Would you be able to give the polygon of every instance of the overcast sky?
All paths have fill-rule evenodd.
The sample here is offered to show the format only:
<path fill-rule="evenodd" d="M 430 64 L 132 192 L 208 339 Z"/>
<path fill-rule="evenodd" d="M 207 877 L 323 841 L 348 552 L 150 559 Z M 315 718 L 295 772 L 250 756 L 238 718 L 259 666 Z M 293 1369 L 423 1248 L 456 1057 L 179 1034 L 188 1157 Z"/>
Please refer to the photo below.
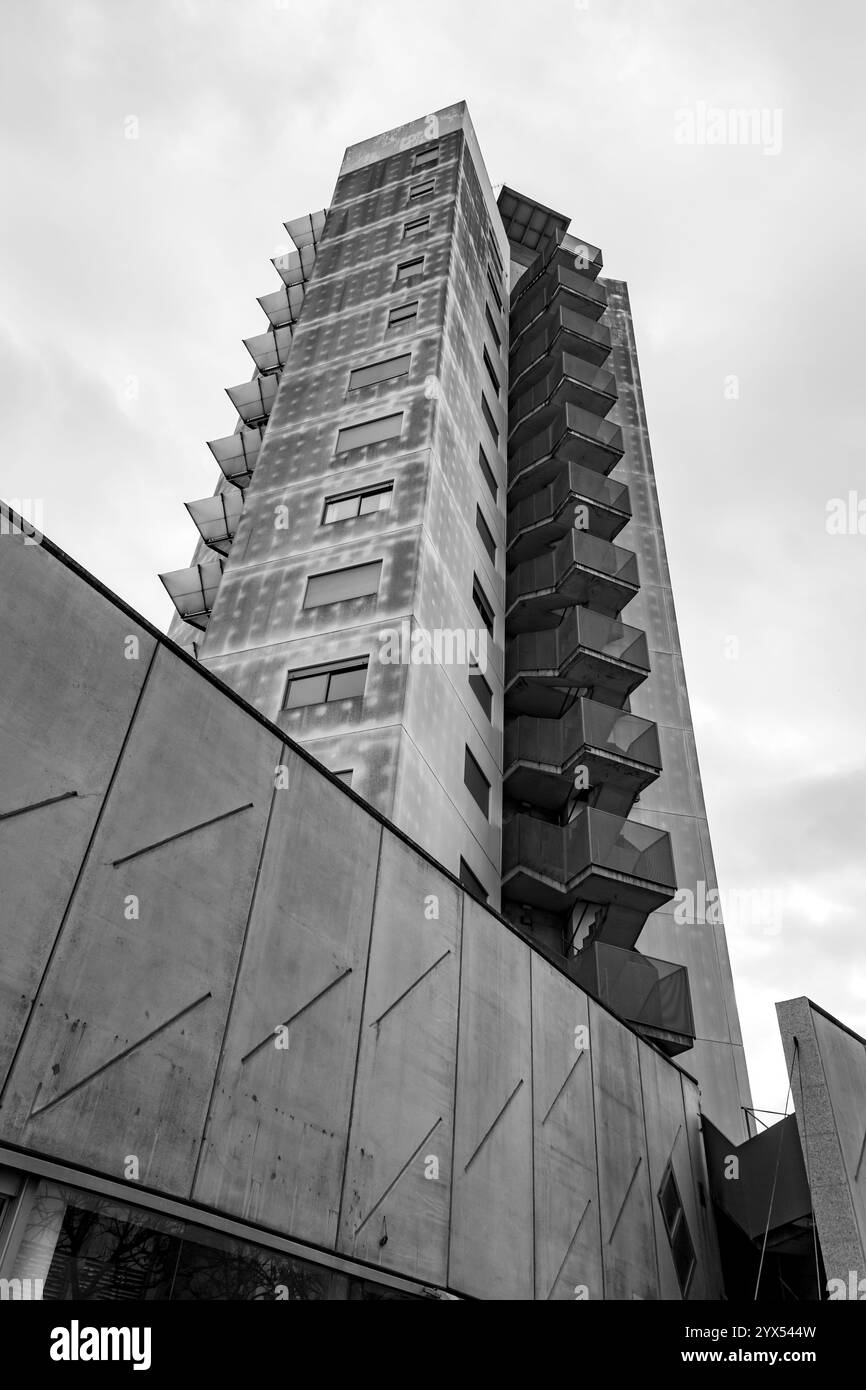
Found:
<path fill-rule="evenodd" d="M 230 433 L 236 420 L 222 388 L 248 379 L 252 364 L 240 340 L 267 327 L 254 298 L 280 285 L 267 259 L 287 245 L 282 220 L 328 204 L 344 146 L 465 97 L 492 177 L 571 215 L 573 233 L 603 247 L 606 274 L 628 280 L 712 836 L 722 890 L 782 895 L 781 929 L 729 921 L 729 938 L 756 1105 L 781 1110 L 787 1084 L 772 1004 L 802 993 L 866 1034 L 866 714 L 863 703 L 865 534 L 828 534 L 827 503 L 855 492 L 865 511 L 863 170 L 866 9 L 856 0 L 701 0 L 423 0 L 6 0 L 2 83 L 4 187 L 0 369 L 4 430 L 0 496 L 42 499 L 43 531 L 160 627 L 171 615 L 157 572 L 187 565 L 196 538 L 182 502 L 211 494 L 217 473 L 204 441 Z M 764 131 L 754 143 L 697 143 L 717 108 L 765 111 Z"/>

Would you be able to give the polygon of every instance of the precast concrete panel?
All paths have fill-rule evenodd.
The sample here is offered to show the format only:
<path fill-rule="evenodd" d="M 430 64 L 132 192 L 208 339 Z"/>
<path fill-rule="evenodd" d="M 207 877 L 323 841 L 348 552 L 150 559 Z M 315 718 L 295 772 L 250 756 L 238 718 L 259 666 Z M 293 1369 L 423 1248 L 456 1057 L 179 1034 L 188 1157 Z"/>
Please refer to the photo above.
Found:
<path fill-rule="evenodd" d="M 67 1155 L 72 1132 L 78 1161 L 122 1177 L 134 1157 L 136 1179 L 171 1193 L 188 1193 L 255 879 L 274 783 L 273 771 L 280 743 L 167 648 L 159 650 L 46 977 L 9 1079 L 4 1105 L 6 1135 L 44 1152 Z"/>
<path fill-rule="evenodd" d="M 462 968 L 459 1023 L 449 1284 L 456 1290 L 487 1299 L 531 1300 L 534 1293 L 532 1163 L 532 1073 L 530 1013 L 529 948 L 497 927 L 492 918 L 468 895 L 464 895 Z"/>
<path fill-rule="evenodd" d="M 0 613 L 0 768 L 0 933 L 0 1088 L 5 1078 L 63 920 L 81 862 L 94 829 L 156 646 L 153 638 L 126 614 L 94 590 L 66 582 L 64 568 L 29 537 L 13 534 L 0 535 L 0 580 L 4 597 Z"/>
<path fill-rule="evenodd" d="M 680 1193 L 697 1257 L 697 1268 L 689 1297 L 695 1300 L 720 1300 L 725 1296 L 724 1283 L 722 1278 L 717 1233 L 709 1193 L 705 1153 L 701 1129 L 700 1093 L 697 1084 L 688 1076 L 681 1074 L 685 1136 L 689 1154 L 690 1180 L 680 1183 Z"/>
<path fill-rule="evenodd" d="M 387 831 L 383 838 L 344 1187 L 339 1250 L 443 1286 L 447 1279 L 458 999 L 460 971 L 460 891 L 420 855 Z"/>
<path fill-rule="evenodd" d="M 680 1079 L 677 1070 L 652 1049 L 642 1047 L 639 1051 L 641 1089 L 646 1136 L 650 1202 L 654 1230 L 659 1280 L 659 1299 L 676 1300 L 682 1296 L 658 1195 L 668 1166 L 672 1167 L 680 1195 L 687 1191 L 693 1197 L 694 1182 Z M 686 1291 L 687 1298 L 703 1297 L 697 1287 L 702 1281 L 694 1230 L 695 1220 L 694 1202 L 690 1200 L 688 1212 L 683 1198 L 687 1224 L 696 1256 L 695 1267 Z"/>
<path fill-rule="evenodd" d="M 285 750 L 288 785 L 276 791 L 258 883 L 193 1197 L 309 1240 L 332 1247 L 335 1242 L 378 859 L 380 827 L 364 810 L 301 758 Z"/>
<path fill-rule="evenodd" d="M 535 1300 L 600 1299 L 604 1297 L 592 1074 L 588 998 L 541 957 L 531 953 L 534 1171 Z"/>

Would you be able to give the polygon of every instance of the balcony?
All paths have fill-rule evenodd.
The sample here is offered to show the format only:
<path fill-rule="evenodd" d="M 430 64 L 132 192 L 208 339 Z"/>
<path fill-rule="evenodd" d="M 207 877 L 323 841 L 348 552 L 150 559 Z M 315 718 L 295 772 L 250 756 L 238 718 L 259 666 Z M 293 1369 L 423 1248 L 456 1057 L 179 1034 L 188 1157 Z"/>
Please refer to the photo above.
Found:
<path fill-rule="evenodd" d="M 203 540 L 215 552 L 224 556 L 229 552 L 243 508 L 243 498 L 236 489 L 221 491 L 215 495 L 185 505 Z"/>
<path fill-rule="evenodd" d="M 563 235 L 557 230 L 539 242 L 538 255 L 529 265 L 517 284 L 516 292 L 512 300 L 512 309 L 530 292 L 541 276 L 559 268 L 582 275 L 591 281 L 596 280 L 603 266 L 602 252 L 599 248 L 567 234 Z"/>
<path fill-rule="evenodd" d="M 518 297 L 510 315 L 510 334 L 512 342 L 539 320 L 539 327 L 544 325 L 545 317 L 561 306 L 571 308 L 589 319 L 598 320 L 607 308 L 607 292 L 604 286 L 596 283 L 578 271 L 561 265 L 553 266 L 533 284 L 528 285 L 526 292 Z"/>
<path fill-rule="evenodd" d="M 243 340 L 245 346 L 253 359 L 256 367 L 261 374 L 265 375 L 271 372 L 281 372 L 287 361 L 291 347 L 294 329 L 293 325 L 285 325 L 277 329 L 271 328 L 262 334 Z"/>
<path fill-rule="evenodd" d="M 569 610 L 556 628 L 517 635 L 506 644 L 506 712 L 557 719 L 572 702 L 576 690 L 602 702 L 620 708 L 630 693 L 647 678 L 650 669 L 646 636 L 642 631 L 583 607 Z"/>
<path fill-rule="evenodd" d="M 256 428 L 240 428 L 232 435 L 208 442 L 208 446 L 227 480 L 243 492 L 250 482 L 263 438 L 263 428 Z"/>
<path fill-rule="evenodd" d="M 577 464 L 570 464 L 553 481 L 540 491 L 531 493 L 510 510 L 508 517 L 508 544 L 506 560 L 508 569 L 542 553 L 575 528 L 576 507 L 585 508 L 586 531 L 610 542 L 632 517 L 628 486 Z"/>
<path fill-rule="evenodd" d="M 675 896 L 676 882 L 669 833 L 586 805 L 563 827 L 520 812 L 503 825 L 502 893 L 506 898 L 553 912 L 566 912 L 579 902 L 606 905 L 614 909 L 605 915 L 599 930 L 604 940 L 632 947 L 648 915 Z"/>
<path fill-rule="evenodd" d="M 516 347 L 513 341 L 509 357 L 509 388 L 512 399 L 547 373 L 550 355 L 557 350 L 565 351 L 597 367 L 603 366 L 611 352 L 610 332 L 606 325 L 595 321 L 566 306 L 559 306 L 536 331 L 530 332 Z"/>
<path fill-rule="evenodd" d="M 617 616 L 625 605 L 637 595 L 639 587 L 637 561 L 633 552 L 596 537 L 584 530 L 571 530 L 547 553 L 525 561 L 506 576 L 506 635 L 557 626 L 563 609 L 577 605 L 586 605 L 606 615 Z"/>
<path fill-rule="evenodd" d="M 607 704 L 580 697 L 560 719 L 546 719 L 523 715 L 507 723 L 504 736 L 504 790 L 509 797 L 553 812 L 562 809 L 574 789 L 575 769 L 586 768 L 588 783 L 601 804 L 607 791 L 630 803 L 661 774 L 661 758 L 656 724 Z"/>
<path fill-rule="evenodd" d="M 539 422 L 538 431 L 518 448 L 509 450 L 509 486 L 512 496 L 516 497 L 546 485 L 560 473 L 566 463 L 575 462 L 606 476 L 622 458 L 625 450 L 620 427 L 574 405 L 567 404 L 558 407 L 552 417 Z"/>
<path fill-rule="evenodd" d="M 249 382 L 230 388 L 226 388 L 228 394 L 243 423 L 249 426 L 261 425 L 267 421 L 276 393 L 279 379 L 278 375 L 271 374 L 263 376 L 256 376 Z"/>
<path fill-rule="evenodd" d="M 204 631 L 207 627 L 223 570 L 222 560 L 218 559 L 197 564 L 182 570 L 164 573 L 159 576 L 171 598 L 179 615 L 185 622 Z"/>
<path fill-rule="evenodd" d="M 568 973 L 586 991 L 656 1044 L 671 1057 L 691 1049 L 696 1039 L 687 968 L 602 942 L 592 942 L 569 961 Z"/>
<path fill-rule="evenodd" d="M 603 368 L 594 366 L 567 352 L 557 350 L 550 356 L 550 366 L 545 375 L 517 395 L 509 409 L 509 444 L 513 451 L 553 418 L 558 407 L 568 403 L 604 418 L 616 403 L 617 393 L 615 376 Z"/>

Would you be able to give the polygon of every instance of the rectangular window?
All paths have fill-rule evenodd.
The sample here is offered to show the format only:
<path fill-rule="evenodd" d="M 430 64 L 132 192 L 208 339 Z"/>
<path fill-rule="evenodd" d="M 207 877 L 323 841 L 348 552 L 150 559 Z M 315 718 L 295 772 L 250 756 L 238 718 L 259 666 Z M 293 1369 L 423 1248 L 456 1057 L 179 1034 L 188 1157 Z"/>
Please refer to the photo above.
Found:
<path fill-rule="evenodd" d="M 423 273 L 425 257 L 421 256 L 408 262 L 402 263 L 397 266 L 396 275 L 396 281 L 400 282 L 414 279 L 420 277 Z"/>
<path fill-rule="evenodd" d="M 492 231 L 488 229 L 488 241 L 489 249 L 499 273 L 501 277 L 503 273 L 503 263 L 499 248 Z"/>
<path fill-rule="evenodd" d="M 482 398 L 481 402 L 482 408 L 482 413 L 495 441 L 498 446 L 499 436 L 499 431 L 491 409 L 482 391 Z"/>
<path fill-rule="evenodd" d="M 475 668 L 470 668 L 469 683 L 473 693 L 477 699 L 488 719 L 492 721 L 492 691 L 484 676 Z"/>
<path fill-rule="evenodd" d="M 393 491 L 393 481 L 370 489 L 328 498 L 325 502 L 322 524 L 330 524 L 383 510 L 390 508 Z"/>
<path fill-rule="evenodd" d="M 426 233 L 429 229 L 430 219 L 429 215 L 404 223 L 403 234 L 403 238 L 405 239 Z"/>
<path fill-rule="evenodd" d="M 394 438 L 400 435 L 402 429 L 403 411 L 355 425 L 339 429 L 335 453 L 339 454 Z"/>
<path fill-rule="evenodd" d="M 486 483 L 495 502 L 498 498 L 498 485 L 483 448 L 479 445 L 479 464 Z"/>
<path fill-rule="evenodd" d="M 491 382 L 495 390 L 496 396 L 499 396 L 501 388 L 500 380 L 494 368 L 489 354 L 485 345 L 483 348 L 483 356 L 484 364 Z"/>
<path fill-rule="evenodd" d="M 351 370 L 349 380 L 349 390 L 355 390 L 407 375 L 410 368 L 411 354 L 407 353 Z"/>
<path fill-rule="evenodd" d="M 472 593 L 473 601 L 491 637 L 494 635 L 494 611 L 476 575 L 473 575 L 473 589 Z"/>
<path fill-rule="evenodd" d="M 465 750 L 464 783 L 485 817 L 489 817 L 489 807 L 490 785 L 480 766 L 467 746 Z"/>
<path fill-rule="evenodd" d="M 303 608 L 307 609 L 375 595 L 378 591 L 381 574 L 382 560 L 349 567 L 312 576 L 308 579 Z"/>
<path fill-rule="evenodd" d="M 290 709 L 348 698 L 356 698 L 364 695 L 369 657 L 363 657 L 348 662 L 334 663 L 289 672 L 283 709 Z"/>
<path fill-rule="evenodd" d="M 429 167 L 435 166 L 438 162 L 439 154 L 439 146 L 437 144 L 415 153 L 414 168 Z"/>
<path fill-rule="evenodd" d="M 409 192 L 409 203 L 415 203 L 427 200 L 433 197 L 435 189 L 435 180 L 431 179 L 410 187 Z"/>
<path fill-rule="evenodd" d="M 669 1164 L 658 1192 L 658 1198 L 671 1247 L 674 1264 L 681 1291 L 685 1297 L 696 1263 L 695 1253 L 685 1217 L 684 1209 L 672 1167 Z"/>
<path fill-rule="evenodd" d="M 416 323 L 419 301 L 410 302 L 390 309 L 386 328 L 390 329 L 399 326 L 405 328 L 410 328 Z"/>
<path fill-rule="evenodd" d="M 459 878 L 462 885 L 474 898 L 483 903 L 488 901 L 488 895 L 480 881 L 472 871 L 465 860 L 461 856 Z"/>
<path fill-rule="evenodd" d="M 486 321 L 498 351 L 501 351 L 501 337 L 494 319 L 490 310 L 489 305 L 485 303 L 485 311 Z"/>
<path fill-rule="evenodd" d="M 476 528 L 483 544 L 494 566 L 496 562 L 496 542 L 486 522 L 480 507 L 476 506 Z"/>
<path fill-rule="evenodd" d="M 487 272 L 487 278 L 494 300 L 499 311 L 502 312 L 503 303 L 502 298 L 493 275 L 488 265 Z"/>

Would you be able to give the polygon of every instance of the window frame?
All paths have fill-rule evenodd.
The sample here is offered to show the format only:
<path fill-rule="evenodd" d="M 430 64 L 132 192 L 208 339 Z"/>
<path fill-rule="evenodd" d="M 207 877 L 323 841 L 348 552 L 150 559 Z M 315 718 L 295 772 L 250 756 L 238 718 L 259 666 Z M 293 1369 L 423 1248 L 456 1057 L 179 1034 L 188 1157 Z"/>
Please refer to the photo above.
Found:
<path fill-rule="evenodd" d="M 476 516 L 475 521 L 476 531 L 480 538 L 485 551 L 494 567 L 496 566 L 497 543 L 484 515 L 480 504 L 476 503 Z"/>
<path fill-rule="evenodd" d="M 400 353 L 394 356 L 367 363 L 350 369 L 347 390 L 347 394 L 401 378 L 410 374 L 412 355 L 411 351 Z M 378 367 L 386 367 L 390 364 L 405 363 L 405 370 L 397 371 L 384 376 L 380 376 L 370 381 L 366 381 L 353 384 L 353 378 L 360 373 L 373 370 Z"/>
<path fill-rule="evenodd" d="M 324 500 L 320 525 L 332 525 L 359 519 L 361 516 L 374 515 L 390 509 L 390 501 L 387 507 L 380 507 L 370 512 L 361 512 L 360 507 L 361 500 L 365 497 L 379 495 L 387 493 L 393 497 L 394 485 L 393 479 L 385 483 L 372 485 L 366 488 L 354 490 L 344 493 L 326 496 Z M 329 520 L 327 516 L 328 508 L 338 503 L 351 501 L 357 499 L 360 508 L 354 515 L 339 517 Z"/>
<path fill-rule="evenodd" d="M 491 638 L 495 640 L 494 636 L 495 624 L 495 610 L 490 602 L 477 574 L 473 572 L 473 585 L 472 596 L 474 605 L 481 616 Z"/>
<path fill-rule="evenodd" d="M 337 437 L 334 448 L 334 456 L 341 456 L 362 448 L 371 448 L 401 437 L 405 412 L 401 410 L 397 412 L 392 411 L 385 415 L 373 417 L 368 420 L 360 421 L 355 424 L 338 427 Z M 376 438 L 357 443 L 341 444 L 342 440 L 354 431 L 360 431 L 366 426 L 397 419 L 400 421 L 399 430 L 393 431 Z"/>
<path fill-rule="evenodd" d="M 426 214 L 421 217 L 404 223 L 403 228 L 403 241 L 425 233 L 429 231 L 430 223 L 430 214 Z"/>
<path fill-rule="evenodd" d="M 475 757 L 468 744 L 466 744 L 464 762 L 464 785 L 486 820 L 490 821 L 490 802 L 491 784 L 485 774 L 481 765 Z M 487 790 L 483 798 L 478 793 L 479 787 L 474 788 L 469 778 L 470 773 L 475 777 L 478 784 Z"/>
<path fill-rule="evenodd" d="M 395 272 L 395 284 L 403 284 L 423 278 L 426 257 L 423 253 L 418 257 L 414 257 L 410 260 L 398 263 Z M 418 267 L 417 271 L 412 267 Z"/>
<path fill-rule="evenodd" d="M 280 714 L 291 710 L 309 708 L 316 704 L 335 703 L 344 699 L 365 699 L 367 675 L 369 671 L 370 657 L 367 655 L 338 662 L 327 663 L 312 667 L 304 667 L 288 670 L 280 710 Z M 289 706 L 287 702 L 292 685 L 295 681 L 326 675 L 325 699 Z M 339 696 L 332 701 L 329 697 L 331 679 L 333 675 L 345 674 L 362 669 L 365 674 L 363 692 L 352 696 Z"/>
<path fill-rule="evenodd" d="M 481 408 L 482 414 L 498 449 L 499 446 L 500 432 L 495 417 L 483 390 L 481 391 Z"/>
<path fill-rule="evenodd" d="M 417 322 L 420 303 L 419 299 L 399 305 L 390 306 L 389 310 L 388 319 L 385 326 L 385 333 L 389 332 L 393 328 L 397 328 L 400 324 Z M 403 317 L 395 319 L 391 316 L 403 309 L 414 309 L 414 313 L 403 315 Z"/>
<path fill-rule="evenodd" d="M 494 502 L 498 505 L 498 499 L 499 485 L 483 447 L 479 442 L 479 457 L 478 455 L 479 466 L 488 488 L 493 498 Z"/>
<path fill-rule="evenodd" d="M 381 586 L 383 559 L 365 561 L 358 564 L 349 565 L 308 575 L 301 611 L 308 612 L 318 608 L 332 606 L 336 604 L 377 597 Z M 329 579 L 337 575 L 347 575 L 360 570 L 376 570 L 376 587 L 370 590 L 335 598 L 330 598 L 313 603 L 309 602 L 311 588 L 317 580 Z"/>

